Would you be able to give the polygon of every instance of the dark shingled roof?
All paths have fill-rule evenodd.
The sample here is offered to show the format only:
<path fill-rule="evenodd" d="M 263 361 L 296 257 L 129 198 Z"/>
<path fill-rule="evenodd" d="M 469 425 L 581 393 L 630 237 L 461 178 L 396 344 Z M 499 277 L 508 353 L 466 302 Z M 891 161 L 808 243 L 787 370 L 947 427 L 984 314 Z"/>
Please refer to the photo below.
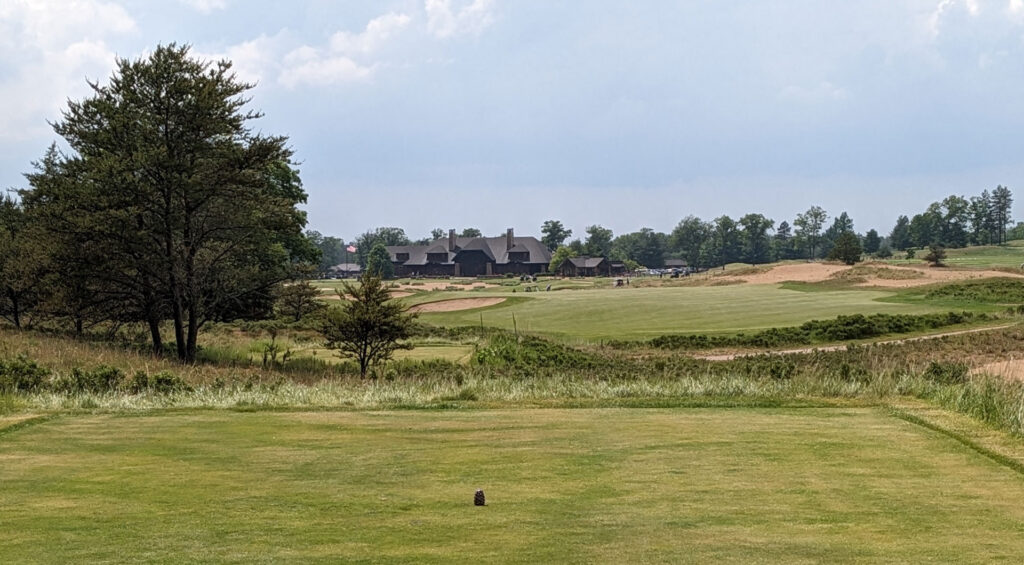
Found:
<path fill-rule="evenodd" d="M 578 268 L 598 268 L 605 259 L 601 257 L 573 257 L 568 259 L 572 264 Z"/>
<path fill-rule="evenodd" d="M 393 262 L 411 266 L 428 264 L 427 255 L 448 252 L 448 257 L 444 264 L 452 264 L 460 251 L 481 251 L 489 260 L 499 264 L 509 264 L 509 253 L 529 253 L 529 259 L 523 263 L 538 264 L 549 264 L 552 253 L 535 236 L 513 237 L 513 247 L 507 250 L 507 236 L 472 238 L 456 237 L 456 249 L 454 253 L 448 250 L 449 241 L 447 237 L 436 240 L 426 245 L 386 246 Z M 397 261 L 397 253 L 409 253 L 408 261 Z"/>

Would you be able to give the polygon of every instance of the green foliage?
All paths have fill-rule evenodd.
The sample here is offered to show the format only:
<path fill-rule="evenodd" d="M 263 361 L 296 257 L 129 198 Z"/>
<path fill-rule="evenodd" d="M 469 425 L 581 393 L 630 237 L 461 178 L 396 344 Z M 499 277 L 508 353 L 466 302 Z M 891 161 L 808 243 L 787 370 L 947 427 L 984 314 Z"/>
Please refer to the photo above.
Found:
<path fill-rule="evenodd" d="M 772 328 L 751 334 L 723 335 L 665 335 L 651 339 L 647 343 L 654 347 L 664 349 L 704 349 L 724 347 L 758 347 L 765 348 L 866 339 L 891 334 L 902 334 L 939 328 L 988 319 L 988 315 L 968 312 L 950 312 L 942 314 L 905 315 L 880 314 L 840 316 L 832 320 L 811 320 L 799 326 Z"/>
<path fill-rule="evenodd" d="M 320 290 L 305 280 L 281 285 L 277 291 L 275 309 L 279 315 L 287 318 L 294 322 L 299 322 L 307 316 L 324 309 L 325 305 L 319 299 L 321 295 Z"/>
<path fill-rule="evenodd" d="M 643 266 L 651 268 L 657 268 L 664 265 L 664 257 L 668 239 L 666 235 L 645 227 L 639 231 L 618 236 L 613 242 L 613 256 L 621 260 L 632 260 Z"/>
<path fill-rule="evenodd" d="M 864 253 L 869 254 L 875 254 L 880 250 L 881 240 L 878 233 L 875 229 L 871 229 L 866 232 L 864 239 L 863 248 Z"/>
<path fill-rule="evenodd" d="M 742 240 L 743 262 L 751 264 L 759 264 L 771 262 L 771 242 L 766 232 L 774 227 L 774 221 L 760 214 L 747 214 L 740 219 L 738 223 L 743 229 Z"/>
<path fill-rule="evenodd" d="M 4 195 L 0 200 L 0 316 L 20 328 L 37 308 L 44 290 L 43 275 L 48 266 L 45 247 L 37 238 L 33 238 L 32 223 L 23 206 L 8 195 Z"/>
<path fill-rule="evenodd" d="M 966 302 L 989 304 L 1001 304 L 1024 303 L 1024 280 L 1018 278 L 1001 277 L 995 278 L 948 283 L 937 287 L 928 289 L 924 294 L 924 299 L 937 300 L 954 300 Z"/>
<path fill-rule="evenodd" d="M 459 235 L 459 237 L 470 238 L 478 238 L 483 236 L 482 232 L 477 228 L 468 227 L 464 229 Z"/>
<path fill-rule="evenodd" d="M 945 385 L 961 385 L 967 382 L 969 373 L 969 366 L 965 363 L 957 362 L 931 361 L 923 373 L 924 378 L 932 382 Z"/>
<path fill-rule="evenodd" d="M 292 278 L 295 266 L 316 259 L 316 248 L 301 234 L 307 218 L 297 206 L 307 201 L 285 137 L 267 136 L 253 131 L 248 124 L 261 114 L 245 109 L 251 85 L 238 81 L 228 61 L 212 63 L 191 58 L 189 46 L 159 45 L 147 56 L 137 60 L 119 59 L 110 83 L 93 85 L 91 97 L 71 103 L 53 128 L 71 147 L 69 156 L 52 149 L 28 178 L 32 188 L 22 194 L 27 213 L 38 219 L 42 241 L 73 268 L 71 275 L 56 280 L 86 286 L 73 292 L 102 304 L 111 322 L 143 321 L 149 324 L 154 351 L 163 352 L 161 326 L 164 319 L 173 321 L 177 354 L 182 361 L 195 360 L 199 330 L 209 321 L 267 316 L 273 306 L 269 290 L 278 282 Z"/>
<path fill-rule="evenodd" d="M 584 254 L 593 257 L 603 257 L 607 258 L 611 256 L 612 249 L 613 235 L 612 230 L 603 227 L 599 225 L 591 225 L 586 228 L 586 232 L 588 236 L 584 248 Z"/>
<path fill-rule="evenodd" d="M 802 242 L 807 250 L 807 259 L 813 259 L 817 257 L 817 250 L 821 242 L 821 231 L 828 216 L 824 209 L 818 206 L 813 206 L 804 213 L 799 214 L 792 224 L 796 227 L 795 234 L 799 241 Z"/>
<path fill-rule="evenodd" d="M 547 246 L 549 250 L 554 251 L 560 246 L 572 235 L 572 229 L 566 229 L 560 221 L 556 220 L 548 220 L 543 223 L 541 228 L 542 236 L 541 241 Z"/>
<path fill-rule="evenodd" d="M 365 269 L 368 264 L 368 258 L 371 251 L 379 244 L 385 246 L 396 246 L 409 245 L 410 241 L 403 229 L 396 227 L 379 227 L 372 231 L 368 231 L 359 236 L 355 241 L 356 253 L 356 258 L 360 266 Z"/>
<path fill-rule="evenodd" d="M 912 245 L 910 234 L 910 220 L 906 215 L 900 215 L 893 229 L 890 234 L 889 239 L 892 247 L 897 250 L 901 251 L 905 250 Z"/>
<path fill-rule="evenodd" d="M 570 258 L 577 256 L 577 252 L 571 248 L 566 246 L 563 246 L 556 249 L 552 255 L 552 257 L 548 267 L 548 272 L 553 273 L 557 272 L 564 262 Z"/>
<path fill-rule="evenodd" d="M 479 365 L 494 367 L 517 367 L 521 368 L 542 367 L 562 368 L 567 370 L 593 367 L 596 363 L 595 359 L 571 348 L 532 336 L 517 336 L 506 333 L 499 333 L 492 336 L 485 346 L 478 348 L 474 356 L 474 362 Z"/>
<path fill-rule="evenodd" d="M 389 253 L 382 242 L 376 242 L 367 257 L 365 271 L 374 277 L 385 279 L 393 278 L 394 274 L 394 267 Z"/>
<path fill-rule="evenodd" d="M 943 246 L 936 244 L 929 245 L 929 252 L 923 258 L 925 261 L 930 263 L 935 266 L 941 266 L 946 257 L 946 252 Z"/>
<path fill-rule="evenodd" d="M 343 356 L 354 358 L 358 362 L 361 376 L 365 377 L 370 368 L 389 360 L 397 349 L 412 349 L 412 344 L 402 342 L 411 337 L 414 327 L 415 314 L 407 314 L 408 307 L 400 301 L 390 300 L 389 292 L 380 279 L 369 270 L 361 277 L 359 285 L 351 285 L 346 282 L 339 294 L 343 299 L 340 307 L 329 309 L 322 331 L 328 347 L 338 350 Z"/>
<path fill-rule="evenodd" d="M 20 355 L 12 359 L 0 359 L 0 393 L 31 392 L 40 389 L 51 372 L 40 366 L 34 361 L 23 355 Z"/>
<path fill-rule="evenodd" d="M 853 232 L 847 231 L 839 235 L 827 258 L 831 260 L 836 260 L 841 261 L 848 265 L 853 265 L 861 260 L 862 249 L 858 238 Z"/>
<path fill-rule="evenodd" d="M 115 391 L 121 389 L 127 382 L 126 376 L 119 368 L 102 365 L 90 370 L 86 370 L 76 367 L 72 369 L 70 373 L 58 376 L 52 383 L 50 388 L 55 392 L 67 394 L 86 393 L 102 393 Z"/>

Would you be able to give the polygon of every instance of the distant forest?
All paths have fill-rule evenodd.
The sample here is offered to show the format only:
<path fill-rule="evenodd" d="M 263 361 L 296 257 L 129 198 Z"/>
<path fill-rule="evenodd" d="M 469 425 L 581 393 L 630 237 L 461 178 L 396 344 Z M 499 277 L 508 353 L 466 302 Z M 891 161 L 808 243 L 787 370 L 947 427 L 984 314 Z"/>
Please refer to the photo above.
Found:
<path fill-rule="evenodd" d="M 686 217 L 668 234 L 645 227 L 635 232 L 615 236 L 611 230 L 598 225 L 587 226 L 584 238 L 576 237 L 557 220 L 549 220 L 541 226 L 542 240 L 552 251 L 564 246 L 577 256 L 601 256 L 654 268 L 662 267 L 667 259 L 683 259 L 693 268 L 711 268 L 737 262 L 756 264 L 795 259 L 821 259 L 829 256 L 843 233 L 855 233 L 865 254 L 881 258 L 890 257 L 893 252 L 936 245 L 948 248 L 982 245 L 1002 244 L 1009 240 L 1024 238 L 1024 222 L 1010 229 L 1013 198 L 1010 189 L 1000 185 L 990 192 L 986 190 L 974 197 L 952 195 L 931 204 L 922 212 L 910 217 L 901 214 L 889 234 L 883 235 L 872 229 L 860 234 L 855 229 L 854 220 L 844 211 L 833 217 L 821 207 L 813 206 L 790 221 L 777 222 L 761 214 L 751 213 L 736 219 L 723 215 L 709 221 L 693 216 Z M 413 240 L 399 227 L 380 227 L 364 233 L 351 242 L 312 231 L 306 232 L 307 238 L 322 252 L 321 270 L 325 272 L 334 265 L 350 262 L 365 266 L 368 252 L 377 244 L 390 245 L 424 244 L 443 237 L 446 232 L 438 227 L 423 239 Z M 457 235 L 464 237 L 477 237 L 483 235 L 478 228 L 466 228 Z"/>

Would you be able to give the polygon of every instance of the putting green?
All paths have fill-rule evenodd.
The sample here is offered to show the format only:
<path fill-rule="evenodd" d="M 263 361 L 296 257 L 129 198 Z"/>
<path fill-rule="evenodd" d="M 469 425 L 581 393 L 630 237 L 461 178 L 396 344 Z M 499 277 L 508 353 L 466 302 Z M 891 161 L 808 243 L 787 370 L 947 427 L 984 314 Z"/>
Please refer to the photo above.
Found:
<path fill-rule="evenodd" d="M 1021 476 L 943 435 L 871 409 L 642 409 L 270 413 L 201 412 L 135 416 L 89 415 L 55 419 L 0 435 L 0 555 L 8 563 L 135 561 L 212 562 L 585 562 L 856 562 L 860 563 L 1017 561 L 1024 552 L 1024 481 Z M 473 507 L 474 489 L 484 488 L 489 506 Z"/>

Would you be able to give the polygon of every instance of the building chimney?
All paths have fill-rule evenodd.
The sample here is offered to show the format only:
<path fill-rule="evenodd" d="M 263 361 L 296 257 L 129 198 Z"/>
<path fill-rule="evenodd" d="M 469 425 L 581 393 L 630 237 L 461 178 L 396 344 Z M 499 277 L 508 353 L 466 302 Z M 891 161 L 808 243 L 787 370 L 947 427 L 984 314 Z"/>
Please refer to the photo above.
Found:
<path fill-rule="evenodd" d="M 511 250 L 514 245 L 514 233 L 513 228 L 508 228 L 506 235 L 506 251 Z"/>
<path fill-rule="evenodd" d="M 456 251 L 456 237 L 454 228 L 449 230 L 448 241 L 449 239 L 448 248 L 449 252 L 453 252 Z"/>

